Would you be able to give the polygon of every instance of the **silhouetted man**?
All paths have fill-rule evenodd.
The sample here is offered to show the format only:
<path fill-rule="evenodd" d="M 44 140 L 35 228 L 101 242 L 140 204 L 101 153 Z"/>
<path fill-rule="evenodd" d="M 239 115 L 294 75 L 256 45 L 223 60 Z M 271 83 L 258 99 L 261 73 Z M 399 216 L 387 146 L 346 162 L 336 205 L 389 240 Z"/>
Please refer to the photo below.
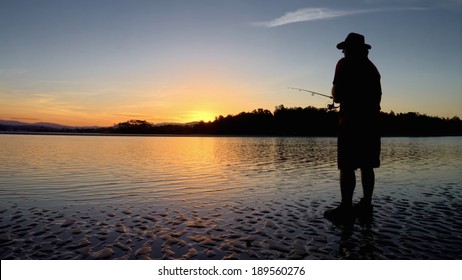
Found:
<path fill-rule="evenodd" d="M 350 33 L 344 42 L 338 43 L 337 48 L 343 50 L 344 57 L 338 61 L 335 72 L 332 93 L 335 102 L 340 104 L 338 140 L 338 166 L 340 173 L 341 204 L 336 208 L 325 212 L 325 217 L 332 220 L 337 220 L 353 217 L 356 212 L 363 213 L 367 212 L 372 213 L 372 207 L 371 203 L 375 180 L 374 168 L 380 167 L 380 149 L 381 143 L 379 129 L 379 122 L 381 93 L 380 75 L 376 67 L 368 58 L 368 53 L 371 46 L 365 43 L 364 36 L 356 33 Z M 355 171 L 358 167 L 361 171 L 361 178 L 363 189 L 363 198 L 353 207 L 352 200 L 356 182 Z"/>

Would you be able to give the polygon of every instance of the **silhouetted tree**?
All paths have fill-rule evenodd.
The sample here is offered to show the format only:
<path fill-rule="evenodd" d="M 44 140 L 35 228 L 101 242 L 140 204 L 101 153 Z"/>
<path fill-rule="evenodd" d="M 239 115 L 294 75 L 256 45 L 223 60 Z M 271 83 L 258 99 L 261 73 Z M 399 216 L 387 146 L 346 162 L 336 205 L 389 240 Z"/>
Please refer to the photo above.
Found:
<path fill-rule="evenodd" d="M 117 124 L 114 128 L 114 132 L 119 133 L 135 133 L 133 134 L 142 133 L 150 133 L 153 126 L 154 125 L 144 120 L 129 120 L 129 121 Z"/>
<path fill-rule="evenodd" d="M 242 112 L 236 115 L 219 116 L 212 122 L 200 122 L 191 126 L 181 125 L 172 125 L 156 126 L 148 122 L 140 120 L 131 120 L 114 126 L 113 131 L 119 133 L 142 133 L 165 134 L 197 134 L 220 135 L 258 135 L 289 136 L 335 136 L 337 132 L 338 118 L 338 113 L 324 108 L 308 107 L 304 108 L 298 107 L 287 108 L 283 104 L 275 107 L 274 113 L 268 110 L 260 108 L 249 112 Z M 381 112 L 382 135 L 387 136 L 429 136 L 462 135 L 462 122 L 459 117 L 447 118 L 434 117 L 412 112 L 395 114 L 392 110 L 390 113 Z"/>

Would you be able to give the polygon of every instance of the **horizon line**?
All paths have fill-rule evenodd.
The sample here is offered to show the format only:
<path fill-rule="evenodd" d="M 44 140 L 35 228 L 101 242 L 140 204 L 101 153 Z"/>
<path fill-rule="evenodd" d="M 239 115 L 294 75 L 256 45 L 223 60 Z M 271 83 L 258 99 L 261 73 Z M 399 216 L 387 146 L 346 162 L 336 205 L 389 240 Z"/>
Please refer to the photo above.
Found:
<path fill-rule="evenodd" d="M 98 127 L 103 128 L 112 126 L 85 125 L 69 125 L 55 122 L 51 121 L 41 121 L 36 118 L 37 122 L 31 123 L 20 121 L 18 119 L 13 117 L 8 119 L 0 119 L 0 122 L 15 122 L 22 123 L 26 125 L 30 125 L 47 124 L 63 126 L 63 127 L 78 128 Z M 133 120 L 138 121 L 145 121 L 151 124 L 156 125 L 186 125 L 194 123 L 205 122 L 214 122 L 211 120 L 207 121 L 203 120 L 198 120 L 185 122 L 181 122 L 167 121 L 154 123 L 149 121 L 133 118 L 124 121 L 118 122 L 121 123 Z M 393 109 L 387 112 L 380 110 L 381 113 L 398 115 L 399 114 L 408 114 L 412 113 L 417 114 L 421 116 L 425 116 L 435 118 L 445 119 L 450 120 L 456 118 L 461 119 L 460 115 L 455 115 L 451 117 L 444 117 L 436 115 L 430 115 L 426 113 L 422 113 L 413 111 L 403 112 L 395 112 Z M 310 106 L 302 107 L 298 106 L 286 107 L 282 104 L 275 106 L 275 111 L 278 106 L 283 106 L 287 109 L 296 108 L 305 108 L 328 109 L 323 107 L 319 108 L 320 107 Z M 247 111 L 242 111 L 236 114 L 229 114 L 226 116 L 235 116 L 241 113 L 250 113 L 253 111 L 245 112 Z M 260 108 L 252 110 L 255 111 L 260 109 L 269 111 L 274 114 L 274 112 L 268 109 Z M 226 117 L 222 115 L 218 115 L 214 117 L 216 119 L 221 116 Z M 19 118 L 22 119 L 33 119 L 31 118 Z M 113 126 L 118 125 L 114 123 Z"/>

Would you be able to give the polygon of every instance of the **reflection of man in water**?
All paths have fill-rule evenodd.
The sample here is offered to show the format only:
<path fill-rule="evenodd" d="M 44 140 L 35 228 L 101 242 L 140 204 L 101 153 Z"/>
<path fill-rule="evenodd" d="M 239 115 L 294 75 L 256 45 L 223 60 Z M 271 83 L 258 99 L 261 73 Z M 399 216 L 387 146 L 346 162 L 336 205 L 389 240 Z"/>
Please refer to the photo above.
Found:
<path fill-rule="evenodd" d="M 380 146 L 379 121 L 381 94 L 380 74 L 375 66 L 368 58 L 368 51 L 372 47 L 365 43 L 364 36 L 351 32 L 344 41 L 338 44 L 337 48 L 343 50 L 344 57 L 338 61 L 335 72 L 332 92 L 335 102 L 340 103 L 338 142 L 338 167 L 340 171 L 341 204 L 336 209 L 325 211 L 325 217 L 329 219 L 340 219 L 354 216 L 352 215 L 357 211 L 373 213 L 371 201 L 374 187 L 375 177 L 373 168 L 380 167 Z M 361 178 L 363 190 L 363 198 L 353 207 L 352 200 L 356 182 L 355 171 L 358 167 L 361 171 Z"/>

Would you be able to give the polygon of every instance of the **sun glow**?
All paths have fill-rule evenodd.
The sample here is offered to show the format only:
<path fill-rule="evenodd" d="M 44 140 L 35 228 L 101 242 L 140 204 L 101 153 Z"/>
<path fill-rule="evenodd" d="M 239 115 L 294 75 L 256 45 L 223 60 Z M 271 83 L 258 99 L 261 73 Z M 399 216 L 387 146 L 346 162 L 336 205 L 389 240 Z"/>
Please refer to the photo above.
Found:
<path fill-rule="evenodd" d="M 202 121 L 207 122 L 212 121 L 218 116 L 217 114 L 206 111 L 192 111 L 189 113 L 189 117 L 185 117 L 188 122 L 190 118 L 191 121 Z"/>

